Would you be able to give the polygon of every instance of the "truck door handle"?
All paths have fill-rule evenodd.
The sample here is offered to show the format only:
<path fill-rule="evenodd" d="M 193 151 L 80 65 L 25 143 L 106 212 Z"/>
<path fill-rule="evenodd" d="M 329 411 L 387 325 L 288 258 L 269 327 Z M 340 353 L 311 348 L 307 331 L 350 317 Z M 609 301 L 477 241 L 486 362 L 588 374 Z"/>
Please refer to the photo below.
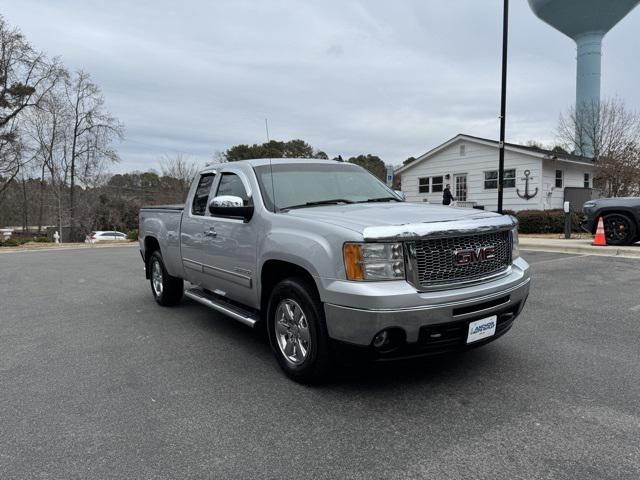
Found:
<path fill-rule="evenodd" d="M 207 236 L 212 237 L 216 237 L 217 235 L 217 233 L 213 227 L 212 226 L 209 230 L 205 230 L 204 235 Z"/>

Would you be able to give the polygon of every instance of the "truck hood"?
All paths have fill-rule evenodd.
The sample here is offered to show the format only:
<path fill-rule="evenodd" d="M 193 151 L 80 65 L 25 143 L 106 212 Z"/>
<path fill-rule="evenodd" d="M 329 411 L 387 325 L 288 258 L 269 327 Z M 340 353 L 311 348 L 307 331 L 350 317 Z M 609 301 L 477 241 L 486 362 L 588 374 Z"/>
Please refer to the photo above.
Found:
<path fill-rule="evenodd" d="M 476 226 L 481 230 L 483 225 L 491 225 L 493 229 L 500 225 L 506 228 L 515 224 L 511 217 L 504 216 L 494 213 L 464 208 L 457 208 L 428 204 L 390 202 L 384 203 L 354 204 L 322 206 L 290 210 L 287 214 L 296 217 L 330 224 L 346 228 L 360 233 L 367 239 L 383 239 L 418 237 L 423 236 L 435 231 L 470 230 Z"/>

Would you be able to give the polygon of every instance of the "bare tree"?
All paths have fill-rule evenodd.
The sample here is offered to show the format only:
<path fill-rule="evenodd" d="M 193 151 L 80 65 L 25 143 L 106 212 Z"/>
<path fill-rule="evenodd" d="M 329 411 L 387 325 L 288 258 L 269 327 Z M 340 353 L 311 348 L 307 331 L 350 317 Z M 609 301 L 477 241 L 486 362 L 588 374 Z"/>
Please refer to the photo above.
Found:
<path fill-rule="evenodd" d="M 216 150 L 211 156 L 211 162 L 207 163 L 207 165 L 208 165 L 212 163 L 216 164 L 217 163 L 227 163 L 228 161 L 224 151 L 218 150 Z"/>
<path fill-rule="evenodd" d="M 524 145 L 530 147 L 532 147 L 540 149 L 546 149 L 545 145 L 539 141 L 530 139 L 531 140 L 527 140 Z"/>
<path fill-rule="evenodd" d="M 58 60 L 49 61 L 43 53 L 35 51 L 27 41 L 19 30 L 8 26 L 3 17 L 0 16 L 0 127 L 4 127 L 28 107 L 37 106 L 42 97 L 48 93 L 55 85 L 60 69 Z"/>
<path fill-rule="evenodd" d="M 55 86 L 60 77 L 61 68 L 57 59 L 49 60 L 41 53 L 34 50 L 18 29 L 11 28 L 0 15 L 0 199 L 7 186 L 19 175 L 21 167 L 31 159 L 25 152 L 25 146 L 20 138 L 21 128 L 20 120 L 23 113 L 28 110 L 39 106 L 42 100 Z"/>
<path fill-rule="evenodd" d="M 66 97 L 70 111 L 70 135 L 68 148 L 70 169 L 69 197 L 70 235 L 71 239 L 75 238 L 76 218 L 76 204 L 75 200 L 77 183 L 86 185 L 91 179 L 102 174 L 105 162 L 115 162 L 119 161 L 116 151 L 111 147 L 113 140 L 123 138 L 124 126 L 104 108 L 104 98 L 100 89 L 91 79 L 86 72 L 78 71 L 73 78 L 65 83 Z"/>
<path fill-rule="evenodd" d="M 629 110 L 620 99 L 609 99 L 582 106 L 577 112 L 574 107 L 560 117 L 557 133 L 558 140 L 568 149 L 578 155 L 592 156 L 597 169 L 593 184 L 599 188 L 608 196 L 620 196 L 638 193 L 640 186 L 640 116 L 637 112 Z"/>
<path fill-rule="evenodd" d="M 63 217 L 67 217 L 70 227 L 69 239 L 74 239 L 76 225 L 86 226 L 94 223 L 98 200 L 106 180 L 106 165 L 119 160 L 113 145 L 114 141 L 123 137 L 123 125 L 106 110 L 102 93 L 87 73 L 80 71 L 71 77 L 56 59 L 50 60 L 43 54 L 34 50 L 18 30 L 10 27 L 0 15 L 0 200 L 3 204 L 0 215 L 26 224 L 37 220 L 40 231 L 45 221 L 50 222 L 54 213 L 62 235 Z M 55 209 L 51 208 L 52 198 L 55 202 Z M 9 204 L 13 211 L 3 208 Z"/>
<path fill-rule="evenodd" d="M 18 175 L 23 167 L 28 161 L 23 154 L 23 146 L 18 135 L 16 134 L 17 128 L 14 124 L 18 123 L 13 118 L 7 128 L 10 133 L 0 134 L 0 202 L 2 199 L 5 191 Z"/>
<path fill-rule="evenodd" d="M 160 160 L 160 167 L 162 176 L 174 179 L 178 181 L 179 194 L 186 197 L 192 181 L 199 169 L 198 165 L 194 162 L 188 160 L 181 152 L 173 155 L 165 154 L 163 156 Z"/>
<path fill-rule="evenodd" d="M 62 234 L 63 212 L 63 193 L 68 175 L 67 150 L 66 146 L 70 116 L 68 106 L 59 90 L 54 90 L 44 97 L 37 109 L 33 109 L 26 118 L 25 125 L 25 135 L 32 146 L 34 163 L 40 168 L 40 193 L 39 217 L 38 226 L 42 225 L 45 198 L 44 191 L 48 189 L 53 193 L 57 213 L 56 218 L 60 233 Z"/>

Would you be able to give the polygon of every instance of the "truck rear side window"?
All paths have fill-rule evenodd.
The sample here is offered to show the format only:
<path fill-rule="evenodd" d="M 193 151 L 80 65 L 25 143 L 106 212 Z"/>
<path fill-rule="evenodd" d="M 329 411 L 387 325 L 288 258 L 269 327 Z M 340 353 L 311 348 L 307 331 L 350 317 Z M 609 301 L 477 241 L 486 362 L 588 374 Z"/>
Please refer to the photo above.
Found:
<path fill-rule="evenodd" d="M 210 173 L 201 175 L 194 197 L 191 211 L 193 215 L 205 215 L 209 193 L 210 193 L 215 175 L 216 174 Z"/>

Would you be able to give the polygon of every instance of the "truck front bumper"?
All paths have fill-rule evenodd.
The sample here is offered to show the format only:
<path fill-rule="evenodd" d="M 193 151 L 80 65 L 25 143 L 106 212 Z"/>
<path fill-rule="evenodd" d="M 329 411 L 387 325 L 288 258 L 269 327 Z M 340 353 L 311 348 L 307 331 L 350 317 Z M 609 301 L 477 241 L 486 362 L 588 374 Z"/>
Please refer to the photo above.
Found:
<path fill-rule="evenodd" d="M 384 330 L 393 331 L 397 342 L 396 354 L 403 352 L 405 356 L 411 356 L 412 352 L 420 354 L 441 352 L 465 348 L 469 323 L 475 320 L 497 315 L 496 335 L 477 344 L 487 343 L 505 333 L 522 310 L 529 293 L 530 278 L 528 265 L 523 259 L 516 259 L 508 274 L 498 279 L 462 288 L 443 291 L 420 292 L 407 283 L 387 286 L 386 292 L 382 281 L 371 284 L 360 284 L 353 290 L 354 282 L 331 282 L 326 296 L 341 300 L 339 304 L 325 300 L 325 314 L 328 333 L 332 339 L 357 347 L 370 347 L 375 336 Z M 367 303 L 374 305 L 370 308 L 364 306 L 366 290 L 373 295 Z"/>

